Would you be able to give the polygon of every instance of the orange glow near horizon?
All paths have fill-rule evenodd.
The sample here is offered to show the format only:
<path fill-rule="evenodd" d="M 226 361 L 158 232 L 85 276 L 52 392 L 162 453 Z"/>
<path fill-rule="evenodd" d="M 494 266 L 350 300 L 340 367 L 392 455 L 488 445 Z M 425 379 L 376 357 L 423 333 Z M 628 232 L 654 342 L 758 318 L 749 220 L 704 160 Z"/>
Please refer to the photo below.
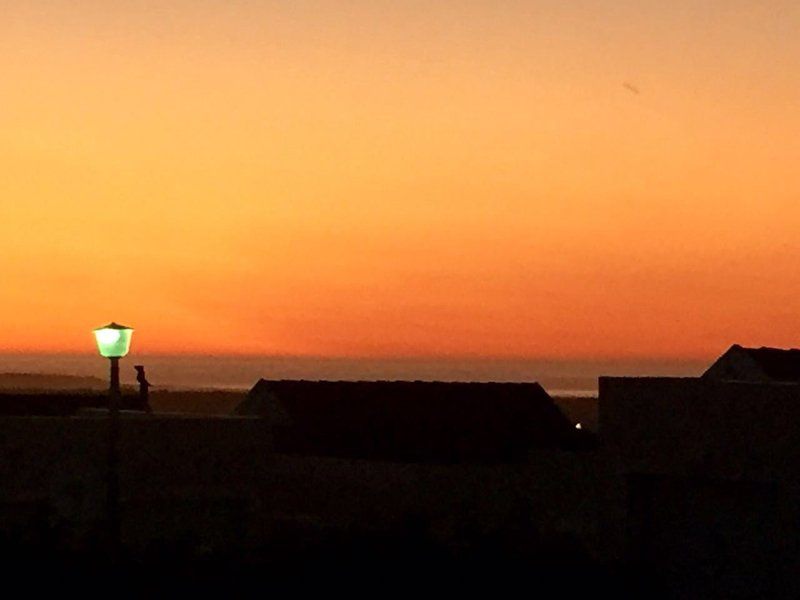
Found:
<path fill-rule="evenodd" d="M 92 351 L 91 329 L 113 319 L 134 326 L 137 351 L 341 356 L 714 357 L 731 344 L 800 346 L 800 151 L 800 81 L 798 77 L 800 6 L 795 2 L 600 1 L 592 2 L 344 2 L 52 2 L 0 0 L 0 351 Z"/>

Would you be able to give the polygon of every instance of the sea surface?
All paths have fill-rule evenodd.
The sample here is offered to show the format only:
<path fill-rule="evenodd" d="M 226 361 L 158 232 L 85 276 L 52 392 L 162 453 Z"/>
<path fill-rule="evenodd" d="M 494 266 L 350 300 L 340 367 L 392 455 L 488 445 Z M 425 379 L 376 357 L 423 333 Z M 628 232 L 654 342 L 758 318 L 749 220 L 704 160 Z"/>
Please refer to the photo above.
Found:
<path fill-rule="evenodd" d="M 670 360 L 587 360 L 582 361 L 518 359 L 444 358 L 346 358 L 275 356 L 151 355 L 133 353 L 121 361 L 121 378 L 123 383 L 135 384 L 134 364 L 145 365 L 148 378 L 157 388 L 186 389 L 249 389 L 260 379 L 359 380 L 389 380 L 539 382 L 553 395 L 590 396 L 597 394 L 597 378 L 601 375 L 630 376 L 695 376 L 701 374 L 714 357 L 704 361 Z M 15 354 L 0 354 L 0 373 L 34 373 L 91 376 L 106 379 L 108 375 L 108 362 L 96 355 L 58 354 Z"/>

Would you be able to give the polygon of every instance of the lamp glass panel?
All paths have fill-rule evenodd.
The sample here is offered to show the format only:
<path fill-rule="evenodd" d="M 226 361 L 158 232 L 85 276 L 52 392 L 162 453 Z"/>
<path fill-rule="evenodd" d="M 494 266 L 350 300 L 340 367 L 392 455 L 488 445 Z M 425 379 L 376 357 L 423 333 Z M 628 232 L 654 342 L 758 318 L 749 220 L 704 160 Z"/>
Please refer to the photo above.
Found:
<path fill-rule="evenodd" d="M 99 353 L 104 357 L 110 358 L 115 357 L 122 357 L 126 356 L 129 350 L 131 341 L 132 329 L 124 329 L 103 328 L 94 331 L 96 341 Z"/>

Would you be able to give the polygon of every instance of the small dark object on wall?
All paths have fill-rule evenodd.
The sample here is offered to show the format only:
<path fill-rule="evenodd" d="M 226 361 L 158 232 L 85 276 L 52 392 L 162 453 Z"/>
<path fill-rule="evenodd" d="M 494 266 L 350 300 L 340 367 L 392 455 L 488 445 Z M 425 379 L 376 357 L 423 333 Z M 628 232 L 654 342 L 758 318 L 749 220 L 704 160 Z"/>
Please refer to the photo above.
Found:
<path fill-rule="evenodd" d="M 137 381 L 139 384 L 139 403 L 138 409 L 148 412 L 153 412 L 149 404 L 149 389 L 151 385 L 146 378 L 144 367 L 143 365 L 135 365 L 134 367 L 137 373 Z"/>

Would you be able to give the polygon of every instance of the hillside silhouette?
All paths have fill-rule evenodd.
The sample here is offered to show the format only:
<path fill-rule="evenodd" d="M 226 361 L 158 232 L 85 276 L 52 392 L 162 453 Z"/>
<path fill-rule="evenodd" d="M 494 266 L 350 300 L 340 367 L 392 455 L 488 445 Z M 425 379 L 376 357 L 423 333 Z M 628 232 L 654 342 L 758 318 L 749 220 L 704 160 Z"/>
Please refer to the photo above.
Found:
<path fill-rule="evenodd" d="M 101 378 L 90 376 L 38 373 L 7 373 L 0 373 L 0 390 L 28 390 L 37 391 L 60 390 L 78 391 L 82 390 L 89 391 L 101 391 L 107 389 L 108 383 Z"/>

